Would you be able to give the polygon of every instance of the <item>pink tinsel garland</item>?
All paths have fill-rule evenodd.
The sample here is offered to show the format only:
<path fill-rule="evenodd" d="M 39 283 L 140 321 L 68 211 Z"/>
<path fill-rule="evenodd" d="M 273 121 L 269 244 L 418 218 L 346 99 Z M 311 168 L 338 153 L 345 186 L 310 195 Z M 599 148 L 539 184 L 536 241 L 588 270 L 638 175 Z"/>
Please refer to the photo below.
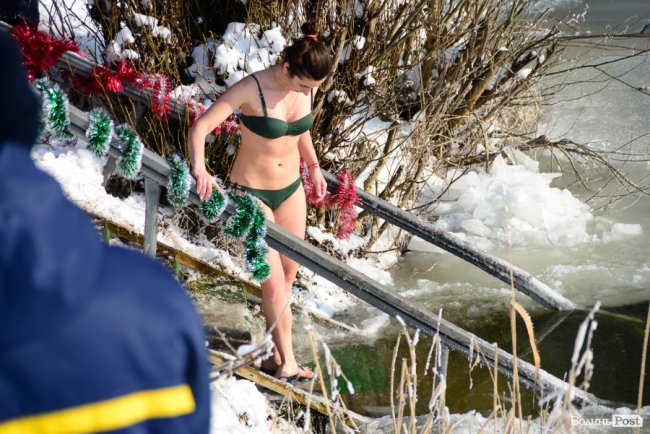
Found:
<path fill-rule="evenodd" d="M 149 75 L 136 72 L 127 60 L 120 60 L 115 69 L 102 65 L 96 65 L 89 76 L 85 77 L 74 75 L 73 82 L 76 88 L 89 95 L 95 95 L 107 92 L 123 92 L 126 82 L 141 89 L 152 88 L 152 112 L 162 120 L 168 121 L 171 114 L 171 80 L 163 74 L 153 74 Z M 83 56 L 73 40 L 57 40 L 23 22 L 12 29 L 12 34 L 18 42 L 23 56 L 29 80 L 33 81 L 37 75 L 43 74 L 55 65 L 57 61 L 65 51 L 72 51 Z M 356 219 L 356 207 L 360 202 L 352 176 L 349 172 L 338 173 L 339 184 L 334 195 L 327 193 L 322 201 L 318 202 L 308 172 L 307 166 L 302 160 L 300 170 L 307 199 L 311 204 L 337 210 L 337 226 L 336 237 L 347 240 L 354 231 Z M 214 134 L 218 135 L 223 132 L 230 134 L 239 130 L 240 119 L 238 115 L 232 114 L 220 125 L 215 128 Z M 205 107 L 190 98 L 184 101 L 188 106 L 190 126 L 194 124 L 200 115 L 206 111 Z"/>
<path fill-rule="evenodd" d="M 23 59 L 23 63 L 27 71 L 27 75 L 29 82 L 33 81 L 38 76 L 42 75 L 55 65 L 59 58 L 67 51 L 71 51 L 83 57 L 82 53 L 74 41 L 66 39 L 57 40 L 51 37 L 46 33 L 28 25 L 26 21 L 15 25 L 11 31 L 12 36 L 17 40 Z"/>
<path fill-rule="evenodd" d="M 313 205 L 327 209 L 337 209 L 337 223 L 336 236 L 341 239 L 348 239 L 354 231 L 357 216 L 355 207 L 362 202 L 356 192 L 356 188 L 351 173 L 347 172 L 341 172 L 336 175 L 339 181 L 335 195 L 327 192 L 325 197 L 322 201 L 318 201 L 314 187 L 309 175 L 307 166 L 305 162 L 301 159 L 300 171 L 306 196 L 309 203 Z"/>

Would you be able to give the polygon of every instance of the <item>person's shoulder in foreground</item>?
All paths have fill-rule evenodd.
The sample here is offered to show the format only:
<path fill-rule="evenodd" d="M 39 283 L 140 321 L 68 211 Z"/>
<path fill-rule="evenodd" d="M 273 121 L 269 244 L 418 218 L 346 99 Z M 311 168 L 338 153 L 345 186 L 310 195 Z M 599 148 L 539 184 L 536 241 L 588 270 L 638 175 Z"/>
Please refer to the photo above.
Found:
<path fill-rule="evenodd" d="M 4 129 L 0 134 L 0 331 L 0 433 L 81 433 L 104 432 L 141 433 L 209 433 L 209 387 L 203 328 L 196 312 L 184 291 L 163 266 L 142 254 L 108 246 L 100 241 L 96 228 L 85 214 L 66 199 L 56 181 L 36 167 L 31 159 L 29 140 L 7 135 Z M 2 58 L 11 59 L 14 54 L 5 55 L 5 41 L 1 41 Z M 9 95 L 1 90 L 0 103 L 9 103 L 2 95 Z M 32 98 L 25 93 L 24 100 Z"/>

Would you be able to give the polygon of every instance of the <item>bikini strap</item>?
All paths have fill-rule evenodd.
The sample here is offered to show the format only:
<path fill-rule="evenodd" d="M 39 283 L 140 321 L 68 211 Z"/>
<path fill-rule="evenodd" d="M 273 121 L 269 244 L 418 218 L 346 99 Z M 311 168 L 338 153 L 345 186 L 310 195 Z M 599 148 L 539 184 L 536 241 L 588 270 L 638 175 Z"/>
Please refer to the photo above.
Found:
<path fill-rule="evenodd" d="M 228 189 L 234 190 L 236 191 L 245 192 L 245 190 L 243 187 L 236 183 L 233 183 L 228 177 L 224 182 L 224 186 Z"/>
<path fill-rule="evenodd" d="M 314 100 L 313 93 L 313 88 L 310 89 L 311 97 L 311 109 L 313 112 L 313 104 Z"/>
<path fill-rule="evenodd" d="M 263 110 L 265 118 L 266 117 L 268 117 L 267 112 L 265 101 L 261 86 L 258 80 L 253 73 L 251 75 L 256 82 L 259 90 L 259 93 Z"/>

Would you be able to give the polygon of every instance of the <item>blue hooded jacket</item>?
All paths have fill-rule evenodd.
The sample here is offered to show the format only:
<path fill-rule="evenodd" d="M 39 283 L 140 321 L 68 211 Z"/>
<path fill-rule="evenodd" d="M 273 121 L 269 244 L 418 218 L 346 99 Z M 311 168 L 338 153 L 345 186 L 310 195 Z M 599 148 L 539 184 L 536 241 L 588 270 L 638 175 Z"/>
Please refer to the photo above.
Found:
<path fill-rule="evenodd" d="M 65 198 L 57 182 L 36 167 L 30 157 L 30 148 L 22 144 L 0 143 L 0 434 L 115 432 L 124 433 L 209 433 L 209 381 L 203 329 L 196 311 L 182 288 L 159 263 L 139 253 L 108 246 L 100 241 L 97 231 L 87 216 Z"/>

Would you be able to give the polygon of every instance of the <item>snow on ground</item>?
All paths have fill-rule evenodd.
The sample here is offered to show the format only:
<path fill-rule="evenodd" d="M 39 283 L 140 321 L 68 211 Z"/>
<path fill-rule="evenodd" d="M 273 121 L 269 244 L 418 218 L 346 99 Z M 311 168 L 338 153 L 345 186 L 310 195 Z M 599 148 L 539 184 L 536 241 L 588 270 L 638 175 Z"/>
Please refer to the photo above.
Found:
<path fill-rule="evenodd" d="M 636 415 L 636 410 L 623 407 L 615 409 L 602 406 L 589 406 L 581 412 L 575 411 L 569 412 L 559 408 L 555 409 L 548 415 L 543 423 L 537 418 L 522 421 L 523 432 L 550 434 L 561 432 L 568 434 L 588 433 L 593 434 L 613 434 L 630 432 L 636 432 L 634 428 L 622 425 L 614 426 L 614 416 L 618 415 L 617 423 L 623 423 L 621 415 L 628 421 Z M 456 414 L 448 415 L 448 429 L 443 431 L 458 434 L 473 434 L 481 432 L 489 433 L 494 432 L 519 432 L 519 422 L 516 423 L 517 428 L 507 427 L 503 418 L 496 418 L 496 427 L 493 418 L 488 418 L 473 410 L 463 414 Z M 371 422 L 368 427 L 368 432 L 379 434 L 391 434 L 395 432 L 391 416 L 386 416 Z M 647 422 L 650 418 L 650 406 L 641 408 L 641 417 L 644 423 L 644 427 L 640 432 L 646 432 Z M 428 416 L 418 416 L 416 425 L 419 433 L 426 422 Z M 404 423 L 408 425 L 409 417 L 404 417 Z"/>
<path fill-rule="evenodd" d="M 223 377 L 211 383 L 212 407 L 212 413 L 211 432 L 216 433 L 236 433 L 245 432 L 251 434 L 263 434 L 270 433 L 267 420 L 272 412 L 264 395 L 259 392 L 253 382 L 246 380 L 238 380 L 233 377 Z"/>
<path fill-rule="evenodd" d="M 86 149 L 86 143 L 80 139 L 76 144 L 70 145 L 60 142 L 35 145 L 31 154 L 37 166 L 57 179 L 68 199 L 89 213 L 114 222 L 136 233 L 142 234 L 144 230 L 145 200 L 143 194 L 133 193 L 125 200 L 109 195 L 102 185 L 103 177 L 102 172 L 105 162 Z M 212 433 L 269 432 L 264 422 L 270 414 L 261 412 L 268 407 L 263 396 L 251 383 L 244 380 L 227 379 L 212 385 L 213 411 Z M 241 259 L 234 260 L 225 252 L 217 249 L 204 237 L 195 242 L 190 242 L 183 231 L 171 223 L 167 228 L 159 228 L 157 240 L 246 279 L 250 275 L 241 268 Z M 315 311 L 318 316 L 330 316 L 355 304 L 358 300 L 323 278 L 305 269 L 309 290 L 305 292 L 296 291 L 296 300 L 308 310 Z M 355 235 L 349 241 L 341 241 L 317 228 L 309 228 L 310 235 L 321 241 L 328 239 L 337 250 L 344 253 L 357 247 L 364 241 Z M 378 268 L 372 260 L 352 259 L 351 265 L 357 270 L 387 284 L 391 282 L 389 273 Z M 378 334 L 388 323 L 387 317 L 375 322 L 370 329 Z M 174 209 L 162 206 L 158 212 L 167 220 L 173 220 Z M 292 432 L 292 428 L 281 424 L 272 432 Z"/>
<path fill-rule="evenodd" d="M 460 177 L 454 172 L 449 173 L 448 180 L 455 179 L 441 198 L 442 203 L 434 210 L 439 217 L 435 223 L 437 229 L 454 233 L 487 250 L 495 244 L 503 245 L 510 243 L 515 246 L 534 245 L 551 245 L 570 246 L 597 241 L 615 240 L 642 233 L 642 227 L 637 224 L 615 224 L 601 218 L 596 221 L 589 206 L 572 195 L 568 189 L 562 189 L 551 186 L 552 181 L 561 175 L 554 173 L 539 173 L 537 162 L 518 151 L 511 148 L 508 152 L 510 162 L 501 156 L 496 157 L 489 170 L 478 167 Z M 423 196 L 423 202 L 433 199 L 449 185 L 438 178 L 432 178 L 429 191 Z M 411 247 L 417 248 L 422 244 L 416 241 Z"/>

